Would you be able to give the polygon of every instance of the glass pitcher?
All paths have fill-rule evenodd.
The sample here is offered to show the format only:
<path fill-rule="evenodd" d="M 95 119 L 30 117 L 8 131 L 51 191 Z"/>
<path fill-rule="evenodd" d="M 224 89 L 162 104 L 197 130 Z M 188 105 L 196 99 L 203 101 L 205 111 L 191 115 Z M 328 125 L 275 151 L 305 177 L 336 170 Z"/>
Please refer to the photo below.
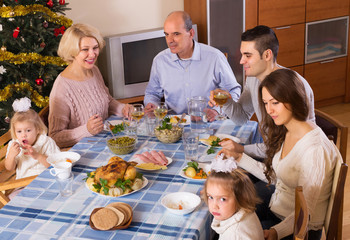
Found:
<path fill-rule="evenodd" d="M 207 124 L 206 112 L 208 100 L 204 97 L 200 96 L 196 96 L 191 98 L 188 102 L 188 114 L 190 115 L 191 121 L 191 130 L 200 133 L 204 133 L 206 132 L 208 127 Z"/>

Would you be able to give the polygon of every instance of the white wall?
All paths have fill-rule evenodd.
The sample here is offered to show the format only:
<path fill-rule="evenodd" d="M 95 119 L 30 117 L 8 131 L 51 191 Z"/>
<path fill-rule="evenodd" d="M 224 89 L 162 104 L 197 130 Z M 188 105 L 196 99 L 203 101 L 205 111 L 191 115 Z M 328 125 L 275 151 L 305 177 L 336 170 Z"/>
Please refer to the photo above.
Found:
<path fill-rule="evenodd" d="M 105 36 L 136 31 L 156 28 L 163 27 L 163 23 L 167 15 L 171 12 L 177 10 L 184 10 L 184 5 L 183 0 L 66 0 L 68 7 L 72 9 L 65 12 L 67 17 L 73 20 L 73 23 L 86 23 L 94 26 L 99 29 L 102 35 Z"/>

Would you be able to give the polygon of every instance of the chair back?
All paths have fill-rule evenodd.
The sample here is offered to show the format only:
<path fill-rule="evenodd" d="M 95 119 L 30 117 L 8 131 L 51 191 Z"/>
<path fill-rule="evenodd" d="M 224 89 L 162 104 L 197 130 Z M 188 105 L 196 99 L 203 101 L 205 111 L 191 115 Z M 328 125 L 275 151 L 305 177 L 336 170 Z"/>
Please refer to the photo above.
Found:
<path fill-rule="evenodd" d="M 309 217 L 309 213 L 306 200 L 303 193 L 303 189 L 302 186 L 298 186 L 295 190 L 295 212 L 294 233 L 294 239 L 303 240 L 308 238 L 308 229 Z"/>
<path fill-rule="evenodd" d="M 340 160 L 336 164 L 334 172 L 332 188 L 330 199 L 328 205 L 325 221 L 325 225 L 324 226 L 327 240 L 335 240 L 333 239 L 342 240 L 342 229 L 343 211 L 344 189 L 348 166 Z"/>
<path fill-rule="evenodd" d="M 0 183 L 2 183 L 10 180 L 15 178 L 16 171 L 7 171 L 5 167 L 4 160 L 5 159 L 8 145 L 8 143 L 11 139 L 11 136 L 10 131 L 7 131 L 6 133 L 1 136 L 0 137 Z M 7 196 L 2 192 L 0 190 L 0 206 L 1 208 L 3 204 L 4 206 L 9 200 Z"/>
<path fill-rule="evenodd" d="M 333 141 L 337 146 L 342 156 L 344 162 L 346 163 L 347 145 L 348 131 L 348 127 L 347 127 L 343 124 L 329 115 L 315 108 L 316 123 L 323 131 L 329 139 Z"/>
<path fill-rule="evenodd" d="M 48 128 L 49 124 L 48 125 L 49 109 L 49 105 L 48 105 L 42 109 L 40 109 L 42 110 L 38 113 L 40 117 L 44 123 L 47 128 Z"/>

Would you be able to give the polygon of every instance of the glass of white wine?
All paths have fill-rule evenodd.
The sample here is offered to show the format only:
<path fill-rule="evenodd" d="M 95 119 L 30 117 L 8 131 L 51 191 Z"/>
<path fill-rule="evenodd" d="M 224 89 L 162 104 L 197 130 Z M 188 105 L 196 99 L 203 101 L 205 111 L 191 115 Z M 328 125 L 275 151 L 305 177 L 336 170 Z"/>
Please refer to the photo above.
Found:
<path fill-rule="evenodd" d="M 222 110 L 223 105 L 227 102 L 227 101 L 229 97 L 229 96 L 222 92 L 218 91 L 219 92 L 214 93 L 214 101 L 219 105 L 220 109 L 219 115 L 215 118 L 218 120 L 224 120 L 227 118 L 223 115 Z"/>
<path fill-rule="evenodd" d="M 154 115 L 157 117 L 158 121 L 162 120 L 167 114 L 168 110 L 167 105 L 163 102 L 161 102 L 154 110 Z"/>
<path fill-rule="evenodd" d="M 134 118 L 137 122 L 138 124 L 143 117 L 144 115 L 144 108 L 143 104 L 133 104 L 133 109 L 131 114 L 133 119 Z"/>

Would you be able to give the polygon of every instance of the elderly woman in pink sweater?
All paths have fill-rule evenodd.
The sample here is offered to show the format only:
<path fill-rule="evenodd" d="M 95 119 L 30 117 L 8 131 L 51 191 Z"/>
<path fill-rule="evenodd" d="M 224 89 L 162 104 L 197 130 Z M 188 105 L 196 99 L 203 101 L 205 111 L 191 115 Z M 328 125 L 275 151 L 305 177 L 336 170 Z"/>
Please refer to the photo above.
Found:
<path fill-rule="evenodd" d="M 105 45 L 103 38 L 97 29 L 91 26 L 83 24 L 73 24 L 64 34 L 60 42 L 58 50 L 58 55 L 70 64 L 60 74 L 55 81 L 50 95 L 49 134 L 56 142 L 59 147 L 69 147 L 73 145 L 83 138 L 95 135 L 103 131 L 104 121 L 109 115 L 128 116 L 130 109 L 130 105 L 120 103 L 111 96 L 99 70 L 95 65 L 98 56 L 100 51 Z"/>

